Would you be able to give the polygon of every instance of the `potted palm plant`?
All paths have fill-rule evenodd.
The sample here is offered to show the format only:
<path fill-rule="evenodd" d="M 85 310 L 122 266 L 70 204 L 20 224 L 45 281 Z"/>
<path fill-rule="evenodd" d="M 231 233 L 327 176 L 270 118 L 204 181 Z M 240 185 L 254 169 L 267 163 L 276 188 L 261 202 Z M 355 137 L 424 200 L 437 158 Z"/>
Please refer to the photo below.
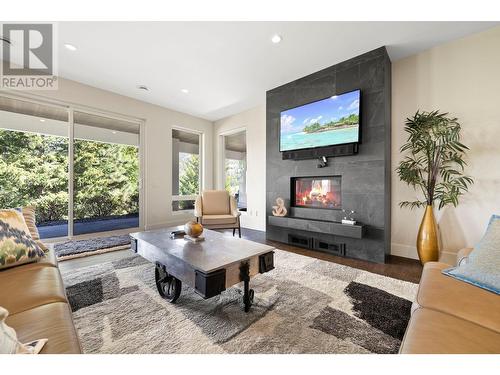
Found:
<path fill-rule="evenodd" d="M 465 193 L 473 182 L 471 177 L 464 175 L 464 168 L 466 164 L 464 160 L 465 153 L 468 148 L 460 142 L 460 133 L 461 127 L 456 117 L 448 117 L 448 113 L 442 113 L 438 111 L 424 112 L 417 111 L 413 117 L 406 120 L 405 125 L 405 130 L 408 134 L 407 142 L 400 148 L 401 152 L 406 154 L 397 169 L 400 180 L 412 187 L 422 194 L 422 200 L 399 202 L 400 207 L 407 207 L 411 209 L 425 207 L 425 212 L 419 230 L 417 238 L 417 250 L 421 264 L 439 259 L 439 250 L 437 228 L 433 208 L 437 204 L 438 210 L 450 204 L 456 207 L 459 202 L 459 197 Z"/>

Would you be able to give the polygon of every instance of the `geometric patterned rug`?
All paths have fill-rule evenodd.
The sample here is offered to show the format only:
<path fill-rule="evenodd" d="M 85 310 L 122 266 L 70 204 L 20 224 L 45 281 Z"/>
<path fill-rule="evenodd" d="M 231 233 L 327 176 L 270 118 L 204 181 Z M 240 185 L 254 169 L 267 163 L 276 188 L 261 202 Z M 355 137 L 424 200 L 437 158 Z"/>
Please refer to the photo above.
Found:
<path fill-rule="evenodd" d="M 240 305 L 242 292 L 239 286 L 229 288 L 218 296 L 205 300 L 188 287 L 184 286 L 180 297 L 174 305 L 160 298 L 155 286 L 153 265 L 131 252 L 131 256 L 117 261 L 62 272 L 76 327 L 85 353 L 397 353 L 410 316 L 411 302 L 416 295 L 417 285 L 334 263 L 275 249 L 275 269 L 251 279 L 251 286 L 255 291 L 255 299 L 249 313 L 243 312 Z"/>

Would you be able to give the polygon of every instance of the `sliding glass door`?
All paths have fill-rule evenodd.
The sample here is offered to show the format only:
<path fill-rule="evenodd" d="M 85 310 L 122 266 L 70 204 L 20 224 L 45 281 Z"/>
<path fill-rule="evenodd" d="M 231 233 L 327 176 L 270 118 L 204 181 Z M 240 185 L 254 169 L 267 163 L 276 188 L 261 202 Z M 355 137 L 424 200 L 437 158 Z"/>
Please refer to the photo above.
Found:
<path fill-rule="evenodd" d="M 139 227 L 139 129 L 139 124 L 91 114 L 75 111 L 73 116 L 74 122 L 73 213 L 73 235 L 129 228 Z"/>
<path fill-rule="evenodd" d="M 68 148 L 69 144 L 68 133 L 68 113 L 66 109 L 53 106 L 42 105 L 20 100 L 0 97 L 0 208 L 16 208 L 29 205 L 36 207 L 36 218 L 41 238 L 62 237 L 68 234 Z"/>
<path fill-rule="evenodd" d="M 99 115 L 62 106 L 41 104 L 0 95 L 0 208 L 14 208 L 30 205 L 35 206 L 37 222 L 41 238 L 61 237 L 139 227 L 141 169 L 140 164 L 140 123 L 110 116 Z"/>

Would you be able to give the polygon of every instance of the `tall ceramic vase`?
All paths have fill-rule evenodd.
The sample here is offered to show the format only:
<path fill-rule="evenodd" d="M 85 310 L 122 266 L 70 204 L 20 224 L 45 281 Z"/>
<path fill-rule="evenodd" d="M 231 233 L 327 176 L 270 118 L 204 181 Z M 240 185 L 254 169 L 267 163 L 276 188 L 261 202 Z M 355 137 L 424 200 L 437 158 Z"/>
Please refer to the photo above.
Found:
<path fill-rule="evenodd" d="M 433 211 L 433 207 L 431 205 L 427 205 L 425 211 L 419 230 L 417 238 L 417 247 L 418 255 L 422 265 L 430 261 L 437 261 L 439 258 L 439 254 L 438 235 L 436 222 Z"/>

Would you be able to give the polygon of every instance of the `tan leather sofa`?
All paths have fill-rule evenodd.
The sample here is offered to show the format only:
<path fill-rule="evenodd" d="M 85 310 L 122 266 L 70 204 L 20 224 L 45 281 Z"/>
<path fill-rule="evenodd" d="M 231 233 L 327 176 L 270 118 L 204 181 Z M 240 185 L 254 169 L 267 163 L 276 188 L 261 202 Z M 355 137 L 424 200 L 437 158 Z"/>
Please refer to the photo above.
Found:
<path fill-rule="evenodd" d="M 226 190 L 206 190 L 196 199 L 194 213 L 197 220 L 199 222 L 204 226 L 211 229 L 233 229 L 233 237 L 237 228 L 240 238 L 241 236 L 240 215 L 242 214 L 238 211 L 236 199 L 230 195 Z"/>
<path fill-rule="evenodd" d="M 400 348 L 400 353 L 407 354 L 413 353 L 418 354 L 440 353 L 444 354 L 491 353 L 500 353 L 500 296 L 480 288 L 441 274 L 442 269 L 452 267 L 447 264 L 436 262 L 428 262 L 424 267 L 411 318 Z M 458 263 L 467 261 L 467 256 L 473 249 L 464 249 L 458 253 Z"/>
<path fill-rule="evenodd" d="M 0 305 L 8 310 L 9 314 L 6 323 L 15 329 L 21 342 L 27 342 L 46 337 L 48 340 L 41 352 L 48 354 L 74 354 L 82 352 L 77 333 L 73 323 L 71 310 L 65 294 L 65 288 L 57 265 L 57 261 L 53 250 L 49 249 L 46 258 L 39 262 L 18 266 L 0 271 Z"/>

